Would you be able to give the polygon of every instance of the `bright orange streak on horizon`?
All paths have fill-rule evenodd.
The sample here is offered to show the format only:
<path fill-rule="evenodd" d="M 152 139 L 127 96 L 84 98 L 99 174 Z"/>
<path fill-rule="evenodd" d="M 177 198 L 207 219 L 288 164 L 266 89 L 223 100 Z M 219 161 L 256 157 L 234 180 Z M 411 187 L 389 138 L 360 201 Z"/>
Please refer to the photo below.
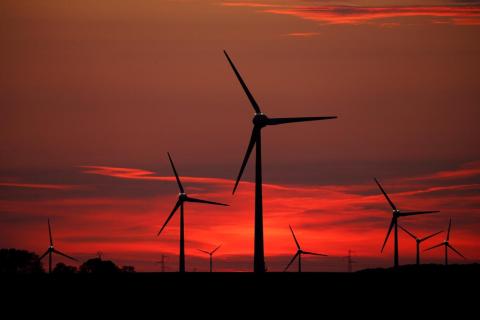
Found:
<path fill-rule="evenodd" d="M 163 252 L 176 257 L 178 248 L 178 216 L 174 217 L 160 237 L 154 236 L 176 202 L 176 192 L 162 195 L 127 199 L 113 197 L 107 198 L 92 197 L 80 198 L 56 197 L 49 199 L 25 201 L 4 200 L 0 202 L 0 211 L 14 213 L 28 221 L 29 217 L 42 218 L 31 223 L 25 223 L 21 233 L 11 228 L 2 231 L 16 247 L 24 247 L 41 254 L 47 240 L 45 217 L 51 216 L 56 242 L 62 250 L 83 257 L 93 256 L 96 251 L 108 252 L 115 258 L 127 258 L 141 270 L 155 270 L 155 265 L 150 266 L 144 261 L 150 259 L 155 260 Z M 283 259 L 295 250 L 288 228 L 289 223 L 294 228 L 300 243 L 304 249 L 328 254 L 331 259 L 340 259 L 348 249 L 354 249 L 360 257 L 380 258 L 388 264 L 391 254 L 391 239 L 384 254 L 380 255 L 379 250 L 391 217 L 389 206 L 374 184 L 368 182 L 364 185 L 344 186 L 292 186 L 266 185 L 264 189 L 264 204 L 265 244 L 267 260 Z M 224 244 L 218 258 L 227 260 L 242 256 L 249 262 L 253 249 L 253 183 L 242 183 L 236 196 L 230 197 L 233 180 L 196 177 L 181 177 L 187 183 L 199 183 L 204 185 L 193 193 L 210 200 L 230 203 L 231 207 L 227 208 L 196 204 L 186 204 L 185 212 L 186 226 L 186 251 L 189 259 L 204 259 L 197 249 L 202 248 L 207 249 L 220 243 Z M 468 257 L 478 259 L 475 245 L 480 239 L 480 234 L 461 229 L 462 219 L 471 219 L 479 214 L 480 196 L 467 192 L 480 190 L 480 184 L 467 184 L 439 185 L 438 181 L 446 181 L 442 172 L 428 176 L 432 181 L 422 180 L 420 184 L 398 184 L 393 187 L 389 182 L 381 181 L 393 200 L 403 209 L 440 209 L 441 214 L 402 219 L 401 224 L 420 236 L 446 228 L 446 222 L 451 215 L 454 223 L 452 243 Z M 165 179 L 173 183 L 174 177 L 160 177 L 148 170 L 107 167 L 95 167 L 97 175 L 107 175 L 124 180 Z M 466 165 L 447 175 L 447 179 L 466 176 L 477 177 L 477 171 L 472 166 L 480 167 L 480 163 Z M 401 258 L 414 256 L 414 243 L 401 232 Z M 442 257 L 441 251 L 423 254 L 425 260 Z M 434 244 L 443 240 L 440 235 L 427 244 Z M 229 270 L 247 270 L 236 266 L 224 267 Z M 312 260 L 309 265 L 326 263 Z M 451 207 L 451 203 L 463 203 L 458 207 Z M 25 231 L 30 237 L 22 237 Z M 438 192 L 447 193 L 437 197 Z M 176 258 L 171 263 L 175 265 Z"/>

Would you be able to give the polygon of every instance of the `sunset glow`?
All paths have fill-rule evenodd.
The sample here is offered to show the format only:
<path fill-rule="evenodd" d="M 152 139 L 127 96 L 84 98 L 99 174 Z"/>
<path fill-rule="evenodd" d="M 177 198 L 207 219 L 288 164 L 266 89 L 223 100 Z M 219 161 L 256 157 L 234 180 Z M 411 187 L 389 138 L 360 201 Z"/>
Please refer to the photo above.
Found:
<path fill-rule="evenodd" d="M 2 113 L 0 120 L 0 248 L 21 248 L 42 254 L 48 245 L 47 221 L 50 217 L 55 241 L 61 250 L 83 261 L 96 256 L 97 251 L 120 265 L 133 265 L 139 271 L 159 271 L 161 255 L 166 254 L 167 271 L 178 270 L 179 216 L 175 215 L 159 237 L 157 233 L 176 203 L 179 192 L 166 153 L 171 152 L 187 193 L 193 197 L 230 204 L 224 208 L 195 203 L 185 203 L 185 241 L 187 271 L 208 271 L 208 256 L 197 249 L 209 251 L 222 244 L 214 259 L 216 271 L 252 271 L 254 231 L 254 158 L 253 152 L 237 191 L 231 195 L 251 131 L 253 110 L 222 52 L 228 50 L 257 101 L 268 117 L 337 115 L 338 120 L 267 127 L 262 133 L 265 259 L 269 271 L 282 271 L 297 249 L 288 228 L 291 224 L 302 247 L 329 257 L 303 257 L 304 271 L 346 271 L 348 250 L 353 250 L 357 269 L 392 266 L 393 238 L 383 253 L 379 253 L 391 219 L 391 209 L 372 178 L 377 177 L 397 205 L 403 210 L 440 210 L 434 214 L 402 218 L 398 223 L 419 236 L 446 229 L 452 217 L 452 242 L 468 259 L 451 255 L 451 263 L 480 262 L 480 150 L 478 146 L 480 110 L 479 80 L 480 68 L 480 1 L 388 1 L 355 0 L 338 3 L 334 1 L 143 1 L 123 0 L 119 2 L 39 0 L 25 2 L 6 0 L 1 5 L 0 102 Z M 415 263 L 415 241 L 400 230 L 400 264 Z M 443 250 L 422 251 L 422 261 L 442 264 Z M 444 240 L 444 233 L 425 242 L 432 245 Z M 55 256 L 55 262 L 73 263 Z"/>

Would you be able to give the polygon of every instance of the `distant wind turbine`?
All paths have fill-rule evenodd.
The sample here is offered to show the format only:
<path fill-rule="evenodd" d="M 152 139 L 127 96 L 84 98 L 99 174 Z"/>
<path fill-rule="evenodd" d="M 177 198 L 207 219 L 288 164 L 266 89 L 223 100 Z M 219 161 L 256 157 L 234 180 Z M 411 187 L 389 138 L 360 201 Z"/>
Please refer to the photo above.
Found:
<path fill-rule="evenodd" d="M 161 271 L 162 273 L 165 272 L 166 267 L 165 265 L 166 255 L 164 254 L 161 255 L 161 259 L 160 261 L 156 261 L 156 263 L 161 265 Z"/>
<path fill-rule="evenodd" d="M 416 241 L 416 265 L 420 265 L 420 244 L 426 240 L 431 238 L 443 232 L 444 231 L 439 231 L 428 236 L 421 238 L 416 237 L 416 236 L 400 225 L 399 226 L 400 228 Z"/>
<path fill-rule="evenodd" d="M 172 211 L 158 233 L 157 236 L 161 234 L 161 233 L 175 213 L 180 206 L 180 247 L 179 268 L 179 272 L 185 272 L 185 264 L 184 241 L 184 203 L 187 202 L 200 203 L 216 205 L 225 206 L 229 206 L 226 204 L 203 200 L 190 197 L 186 194 L 169 153 L 167 153 L 169 160 L 177 182 L 180 192 L 176 203 Z"/>
<path fill-rule="evenodd" d="M 205 250 L 199 249 L 198 250 L 204 253 L 209 255 L 210 271 L 211 272 L 213 272 L 213 255 L 222 245 L 217 246 L 214 250 L 210 252 Z"/>
<path fill-rule="evenodd" d="M 395 228 L 394 233 L 394 266 L 396 269 L 399 265 L 398 248 L 398 220 L 400 217 L 417 215 L 424 214 L 436 213 L 440 211 L 403 211 L 399 210 L 391 200 L 376 178 L 373 178 L 381 191 L 390 205 L 392 209 L 392 217 L 390 225 L 384 242 L 381 251 L 382 253 L 386 244 L 390 234 L 393 228 Z"/>
<path fill-rule="evenodd" d="M 348 254 L 349 255 L 342 257 L 347 259 L 347 270 L 350 274 L 353 270 L 353 264 L 358 262 L 352 259 L 352 253 L 355 252 L 349 249 L 348 252 Z"/>
<path fill-rule="evenodd" d="M 446 240 L 441 243 L 431 247 L 423 251 L 428 251 L 435 248 L 442 246 L 446 247 L 445 248 L 445 265 L 448 265 L 448 249 L 450 249 L 463 258 L 466 259 L 465 256 L 464 256 L 449 243 L 450 232 L 451 228 L 451 219 L 450 217 L 447 235 Z"/>
<path fill-rule="evenodd" d="M 279 125 L 291 123 L 333 119 L 337 118 L 336 116 L 318 117 L 305 117 L 283 118 L 268 118 L 261 110 L 226 51 L 224 50 L 225 55 L 236 76 L 249 100 L 255 112 L 253 119 L 253 128 L 250 139 L 233 191 L 234 194 L 246 166 L 254 146 L 256 146 L 255 179 L 255 226 L 254 249 L 254 272 L 261 273 L 266 271 L 264 257 L 263 221 L 262 177 L 261 144 L 261 129 L 267 126 Z"/>
<path fill-rule="evenodd" d="M 65 257 L 69 259 L 75 261 L 79 262 L 78 261 L 77 259 L 67 255 L 54 248 L 54 244 L 51 229 L 50 221 L 48 218 L 48 223 L 49 237 L 50 245 L 46 251 L 39 259 L 42 260 L 48 253 L 49 259 L 49 273 L 53 272 L 52 271 L 52 254 L 54 253 Z"/>
<path fill-rule="evenodd" d="M 289 224 L 289 227 L 296 245 L 297 247 L 297 251 L 289 263 L 286 267 L 284 271 L 287 271 L 288 269 L 295 260 L 297 257 L 298 259 L 298 272 L 302 272 L 302 268 L 301 263 L 302 254 L 307 255 L 326 256 L 328 255 L 304 251 L 302 250 L 297 240 L 293 230 L 291 226 Z"/>

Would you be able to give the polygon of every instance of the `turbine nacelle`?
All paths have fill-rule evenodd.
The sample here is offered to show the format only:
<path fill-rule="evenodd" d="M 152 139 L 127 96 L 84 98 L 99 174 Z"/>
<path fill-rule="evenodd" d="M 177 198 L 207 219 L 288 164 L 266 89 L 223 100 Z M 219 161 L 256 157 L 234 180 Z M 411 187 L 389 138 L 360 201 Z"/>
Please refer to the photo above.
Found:
<path fill-rule="evenodd" d="M 54 246 L 52 244 L 50 247 L 49 245 L 49 250 L 52 251 L 54 250 Z"/>
<path fill-rule="evenodd" d="M 269 118 L 263 113 L 255 113 L 255 114 L 252 120 L 253 124 L 258 127 L 264 127 L 268 125 L 268 122 Z"/>

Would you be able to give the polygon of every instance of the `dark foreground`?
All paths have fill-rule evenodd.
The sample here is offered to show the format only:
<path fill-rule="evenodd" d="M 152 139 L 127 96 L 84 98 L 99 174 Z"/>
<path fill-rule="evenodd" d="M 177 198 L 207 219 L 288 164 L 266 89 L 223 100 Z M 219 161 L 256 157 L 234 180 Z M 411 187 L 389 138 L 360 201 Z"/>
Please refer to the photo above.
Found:
<path fill-rule="evenodd" d="M 74 306 L 77 311 L 112 309 L 117 311 L 125 308 L 139 312 L 156 308 L 160 305 L 171 311 L 178 308 L 179 302 L 190 312 L 189 308 L 196 305 L 221 303 L 225 306 L 236 306 L 238 313 L 254 306 L 259 308 L 267 307 L 288 312 L 304 304 L 309 304 L 316 308 L 343 313 L 350 313 L 355 310 L 361 313 L 371 307 L 378 312 L 385 307 L 396 305 L 417 310 L 429 308 L 430 315 L 442 309 L 442 314 L 453 312 L 459 313 L 477 309 L 475 305 L 480 304 L 480 264 L 454 265 L 448 267 L 427 265 L 417 268 L 413 266 L 404 266 L 400 270 L 382 269 L 367 270 L 353 273 L 268 273 L 261 275 L 249 273 L 127 273 L 112 275 L 77 274 L 67 275 L 29 275 L 1 276 L 2 302 L 13 303 L 20 301 L 33 306 L 51 303 Z"/>

